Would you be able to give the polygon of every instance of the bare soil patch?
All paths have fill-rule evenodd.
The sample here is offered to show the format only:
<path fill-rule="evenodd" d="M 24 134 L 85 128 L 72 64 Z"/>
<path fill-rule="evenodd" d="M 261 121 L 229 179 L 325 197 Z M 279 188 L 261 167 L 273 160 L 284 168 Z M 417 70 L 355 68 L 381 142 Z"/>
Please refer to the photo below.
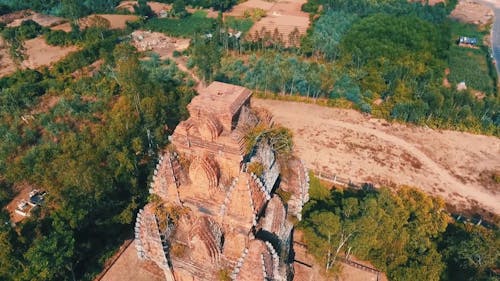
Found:
<path fill-rule="evenodd" d="M 460 0 L 455 9 L 451 12 L 450 16 L 451 18 L 465 23 L 469 23 L 479 25 L 486 25 L 492 23 L 494 17 L 494 13 L 492 9 L 485 5 L 481 4 L 476 1 L 466 0 Z"/>
<path fill-rule="evenodd" d="M 62 59 L 70 53 L 78 50 L 78 47 L 74 46 L 52 46 L 47 44 L 44 38 L 40 36 L 36 38 L 24 41 L 26 60 L 23 61 L 19 67 L 21 69 L 27 69 L 25 68 L 34 69 L 43 66 L 48 66 Z M 17 67 L 10 57 L 8 48 L 2 38 L 0 40 L 0 77 L 11 74 L 16 71 Z"/>
<path fill-rule="evenodd" d="M 356 111 L 324 107 L 318 105 L 270 100 L 252 99 L 255 105 L 268 109 L 274 116 L 275 120 L 293 131 L 296 149 L 308 168 L 327 173 L 333 174 L 359 182 L 370 182 L 381 185 L 392 183 L 419 187 L 427 193 L 440 196 L 459 209 L 480 208 L 495 214 L 500 214 L 500 184 L 492 182 L 488 185 L 484 184 L 484 171 L 500 171 L 500 138 L 453 131 L 439 131 L 421 127 L 409 126 L 395 123 L 391 124 L 384 120 L 367 117 Z"/>
<path fill-rule="evenodd" d="M 12 223 L 16 223 L 24 219 L 25 217 L 15 212 L 16 209 L 18 204 L 24 199 L 25 201 L 28 197 L 29 199 L 29 193 L 35 188 L 26 182 L 21 182 L 14 187 L 16 194 L 16 195 L 5 207 L 10 216 L 10 219 Z"/>
<path fill-rule="evenodd" d="M 8 48 L 3 38 L 0 37 L 0 77 L 10 74 L 16 71 L 16 66 L 14 62 L 10 57 Z"/>
<path fill-rule="evenodd" d="M 146 267 L 154 267 L 153 265 L 144 263 L 145 262 L 140 261 L 137 255 L 134 242 L 132 242 L 100 280 L 103 281 L 163 281 L 164 279 L 159 268 L 151 268 L 151 270 L 147 270 Z"/>
<path fill-rule="evenodd" d="M 99 16 L 109 21 L 110 25 L 110 29 L 122 29 L 126 28 L 126 22 L 131 22 L 135 21 L 139 19 L 139 17 L 135 15 L 129 15 L 107 14 L 95 14 L 78 20 L 78 25 L 83 29 L 89 26 L 91 22 L 91 18 L 95 16 Z M 65 23 L 60 25 L 57 25 L 51 28 L 53 30 L 61 30 L 67 32 L 71 32 L 71 27 L 70 23 Z"/>
<path fill-rule="evenodd" d="M 43 37 L 37 37 L 37 38 L 26 40 L 24 46 L 25 44 L 27 58 L 22 64 L 24 68 L 28 68 L 32 69 L 37 68 L 41 66 L 48 65 L 58 61 L 66 56 L 70 53 L 78 50 L 78 46 L 54 46 L 48 45 Z"/>
<path fill-rule="evenodd" d="M 384 273 L 380 272 L 377 277 L 377 273 L 369 272 L 363 270 L 344 263 L 343 262 L 339 278 L 339 281 L 388 281 L 388 280 Z M 363 265 L 371 268 L 375 268 L 370 262 L 364 261 L 359 260 L 351 256 L 350 260 Z"/>

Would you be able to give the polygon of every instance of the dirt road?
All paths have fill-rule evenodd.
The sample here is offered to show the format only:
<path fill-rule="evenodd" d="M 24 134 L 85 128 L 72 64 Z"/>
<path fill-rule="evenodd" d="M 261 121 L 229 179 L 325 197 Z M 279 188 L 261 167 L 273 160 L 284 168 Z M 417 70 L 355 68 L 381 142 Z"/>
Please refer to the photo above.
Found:
<path fill-rule="evenodd" d="M 418 127 L 414 127 L 397 124 L 390 124 L 385 121 L 364 116 L 357 111 L 323 107 L 311 104 L 267 100 L 253 99 L 253 104 L 268 109 L 275 116 L 275 120 L 293 131 L 297 151 L 309 168 L 349 178 L 353 180 L 371 182 L 384 185 L 398 184 L 416 186 L 433 195 L 440 195 L 447 201 L 460 208 L 481 208 L 495 214 L 500 214 L 500 184 L 488 180 L 495 171 L 500 171 L 500 142 L 498 138 L 451 131 L 439 131 Z"/>

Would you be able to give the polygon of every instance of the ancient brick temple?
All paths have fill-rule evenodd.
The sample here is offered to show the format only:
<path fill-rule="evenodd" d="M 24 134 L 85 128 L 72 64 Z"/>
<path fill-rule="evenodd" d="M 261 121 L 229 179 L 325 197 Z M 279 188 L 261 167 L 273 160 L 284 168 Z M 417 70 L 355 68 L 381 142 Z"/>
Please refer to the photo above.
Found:
<path fill-rule="evenodd" d="M 140 259 L 156 264 L 164 272 L 166 280 L 186 281 L 201 280 L 291 280 L 293 276 L 291 246 L 293 226 L 289 219 L 294 216 L 299 219 L 302 206 L 308 199 L 308 176 L 301 162 L 292 156 L 284 161 L 278 161 L 277 154 L 267 140 L 258 141 L 250 150 L 245 142 L 245 134 L 249 129 L 265 124 L 272 127 L 272 117 L 268 114 L 259 114 L 250 107 L 251 92 L 246 88 L 218 82 L 214 82 L 198 94 L 188 106 L 190 118 L 180 123 L 171 137 L 171 144 L 163 153 L 155 170 L 150 190 L 154 199 L 139 212 L 136 223 L 136 247 Z M 254 174 L 248 169 L 252 163 L 258 163 L 260 170 Z M 278 188 L 288 195 L 286 200 L 274 193 Z"/>

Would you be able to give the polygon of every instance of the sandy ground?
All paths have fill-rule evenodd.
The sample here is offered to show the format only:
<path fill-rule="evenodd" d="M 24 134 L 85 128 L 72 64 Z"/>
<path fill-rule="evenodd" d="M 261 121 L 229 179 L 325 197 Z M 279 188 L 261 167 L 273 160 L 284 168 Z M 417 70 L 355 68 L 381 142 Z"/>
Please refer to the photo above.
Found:
<path fill-rule="evenodd" d="M 138 20 L 138 16 L 134 15 L 128 15 L 108 14 L 95 14 L 109 21 L 111 29 L 124 29 L 126 26 L 126 22 L 130 20 L 130 22 Z M 60 25 L 57 25 L 51 28 L 53 30 L 62 30 L 66 32 L 71 32 L 71 27 L 70 23 L 65 23 Z M 86 28 L 89 24 L 89 19 L 96 15 L 92 15 L 78 20 L 80 28 Z"/>
<path fill-rule="evenodd" d="M 390 124 L 383 120 L 366 117 L 357 111 L 324 107 L 318 105 L 270 100 L 253 99 L 254 106 L 266 108 L 275 116 L 275 121 L 293 130 L 296 149 L 300 157 L 305 161 L 308 168 L 348 178 L 358 182 L 370 182 L 381 185 L 409 185 L 418 187 L 431 194 L 441 196 L 448 202 L 460 209 L 472 208 L 476 211 L 478 207 L 495 214 L 500 214 L 500 185 L 489 180 L 494 171 L 500 171 L 500 138 L 450 131 L 439 131 L 421 127 L 413 127 L 400 124 Z"/>
<path fill-rule="evenodd" d="M 153 274 L 142 266 L 142 262 L 138 259 L 134 243 L 131 243 L 123 253 L 106 273 L 99 281 L 164 281 L 164 278 L 155 274 Z"/>
<path fill-rule="evenodd" d="M 233 7 L 230 11 L 224 14 L 230 16 L 243 17 L 246 10 L 259 9 L 266 11 L 266 16 L 261 19 L 253 25 L 249 33 L 253 35 L 256 31 L 260 32 L 264 28 L 272 33 L 276 28 L 283 36 L 285 41 L 288 41 L 288 36 L 296 27 L 302 36 L 310 25 L 309 14 L 301 11 L 301 6 L 308 1 L 304 0 L 279 0 L 274 2 L 261 0 L 249 0 Z"/>

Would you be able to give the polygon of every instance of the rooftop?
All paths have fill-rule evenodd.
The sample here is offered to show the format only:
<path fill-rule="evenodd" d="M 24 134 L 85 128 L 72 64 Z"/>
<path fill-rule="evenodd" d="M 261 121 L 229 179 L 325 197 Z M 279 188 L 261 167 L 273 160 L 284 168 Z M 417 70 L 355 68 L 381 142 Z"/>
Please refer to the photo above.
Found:
<path fill-rule="evenodd" d="M 199 95 L 194 98 L 188 106 L 189 110 L 200 110 L 216 114 L 217 115 L 234 115 L 248 99 L 251 95 L 251 91 L 244 87 L 218 82 L 213 82 L 206 88 L 199 91 Z"/>

